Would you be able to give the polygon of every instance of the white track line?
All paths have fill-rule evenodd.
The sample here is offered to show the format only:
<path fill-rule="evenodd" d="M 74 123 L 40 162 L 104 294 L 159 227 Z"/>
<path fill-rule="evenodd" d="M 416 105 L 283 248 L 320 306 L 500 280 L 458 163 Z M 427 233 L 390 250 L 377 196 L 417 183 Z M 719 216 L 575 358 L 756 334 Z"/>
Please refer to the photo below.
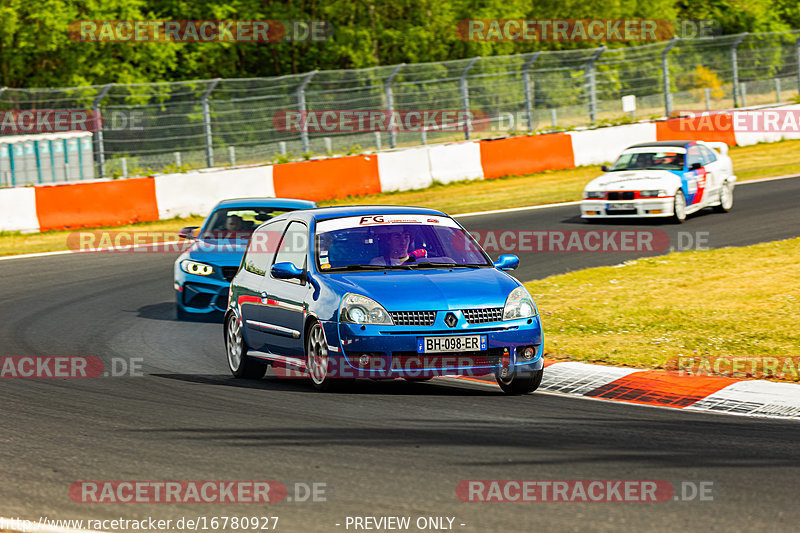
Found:
<path fill-rule="evenodd" d="M 581 201 L 572 201 L 511 208 L 464 213 L 451 215 L 454 218 L 458 218 L 487 215 L 544 209 L 575 205 L 579 205 Z M 112 251 L 118 249 L 128 249 L 132 247 L 126 245 L 126 247 L 97 249 L 78 251 L 70 250 L 14 255 L 0 257 L 0 261 L 54 256 L 79 253 L 88 253 L 106 251 Z M 737 187 L 743 185 L 771 181 L 795 178 L 800 178 L 798 175 L 786 175 L 774 177 L 764 178 L 740 182 L 736 182 Z M 174 244 L 183 241 L 171 241 L 167 242 L 135 246 L 132 248 L 152 246 L 157 244 L 161 245 Z"/>

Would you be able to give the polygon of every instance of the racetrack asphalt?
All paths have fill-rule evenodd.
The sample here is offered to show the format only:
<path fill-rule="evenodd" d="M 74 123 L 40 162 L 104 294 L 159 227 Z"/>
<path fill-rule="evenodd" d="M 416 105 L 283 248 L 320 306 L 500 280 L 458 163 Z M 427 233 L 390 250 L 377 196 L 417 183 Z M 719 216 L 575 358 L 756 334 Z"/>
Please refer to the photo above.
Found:
<path fill-rule="evenodd" d="M 320 394 L 305 382 L 269 378 L 256 382 L 235 381 L 227 371 L 219 322 L 176 322 L 172 300 L 172 254 L 104 253 L 11 260 L 0 263 L 0 356 L 75 355 L 100 357 L 109 368 L 113 360 L 141 359 L 144 376 L 70 380 L 0 379 L 0 517 L 63 519 L 226 516 L 279 516 L 278 531 L 345 531 L 345 516 L 425 516 L 450 516 L 457 531 L 778 531 L 794 529 L 800 518 L 796 498 L 800 485 L 800 425 L 792 422 L 703 414 L 538 393 L 522 397 L 504 397 L 496 387 L 442 380 L 422 384 L 361 382 L 339 393 Z M 711 247 L 741 245 L 800 236 L 800 178 L 737 186 L 735 208 L 728 214 L 710 213 L 692 216 L 682 225 L 628 222 L 588 226 L 579 221 L 577 205 L 463 218 L 462 222 L 469 230 L 660 229 L 676 239 L 678 231 L 707 232 Z M 327 501 L 265 505 L 79 504 L 71 501 L 67 489 L 77 480 L 277 480 L 285 483 L 327 483 Z M 713 481 L 713 501 L 650 503 L 464 503 L 455 495 L 458 482 L 471 479 L 569 480 L 576 479 L 668 480 L 678 487 L 683 482 Z M 520 253 L 522 264 L 515 274 L 522 281 L 586 267 L 617 264 L 645 253 Z"/>

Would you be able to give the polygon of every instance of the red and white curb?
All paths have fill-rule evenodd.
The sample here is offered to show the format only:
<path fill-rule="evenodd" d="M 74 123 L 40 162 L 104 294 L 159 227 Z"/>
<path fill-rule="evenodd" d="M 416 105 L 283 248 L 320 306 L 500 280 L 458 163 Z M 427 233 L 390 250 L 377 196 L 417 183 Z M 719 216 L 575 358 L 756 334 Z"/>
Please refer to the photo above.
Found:
<path fill-rule="evenodd" d="M 574 362 L 547 362 L 539 391 L 565 394 L 588 398 L 678 409 L 696 412 L 710 412 L 744 416 L 786 419 L 800 419 L 800 385 L 759 380 L 742 380 L 720 376 L 684 375 L 674 372 L 615 367 Z M 461 378 L 480 383 L 494 383 L 486 379 Z"/>

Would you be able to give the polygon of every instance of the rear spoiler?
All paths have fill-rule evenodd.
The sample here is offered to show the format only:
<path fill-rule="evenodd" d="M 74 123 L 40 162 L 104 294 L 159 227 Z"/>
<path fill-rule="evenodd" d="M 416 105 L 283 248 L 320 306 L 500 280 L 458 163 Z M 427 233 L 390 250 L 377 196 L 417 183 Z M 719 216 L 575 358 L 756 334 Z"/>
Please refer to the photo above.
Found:
<path fill-rule="evenodd" d="M 727 156 L 729 148 L 727 144 L 723 142 L 710 142 L 702 141 L 702 143 L 708 146 L 717 150 L 722 156 Z"/>

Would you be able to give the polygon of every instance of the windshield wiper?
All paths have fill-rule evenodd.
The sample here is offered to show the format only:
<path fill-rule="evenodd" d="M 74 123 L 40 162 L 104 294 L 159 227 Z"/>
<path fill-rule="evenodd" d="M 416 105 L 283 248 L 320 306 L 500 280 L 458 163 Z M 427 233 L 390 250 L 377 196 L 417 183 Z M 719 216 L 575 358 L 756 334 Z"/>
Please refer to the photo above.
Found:
<path fill-rule="evenodd" d="M 470 263 L 466 263 L 442 262 L 433 262 L 428 261 L 424 262 L 416 263 L 411 263 L 410 266 L 415 267 L 432 268 L 436 268 L 440 267 L 449 268 L 457 267 L 466 268 L 476 268 L 485 266 L 489 265 Z"/>
<path fill-rule="evenodd" d="M 338 271 L 353 270 L 380 270 L 399 269 L 408 270 L 410 267 L 407 265 L 386 265 L 356 264 L 352 264 L 346 266 L 334 267 L 324 270 L 324 272 Z"/>

